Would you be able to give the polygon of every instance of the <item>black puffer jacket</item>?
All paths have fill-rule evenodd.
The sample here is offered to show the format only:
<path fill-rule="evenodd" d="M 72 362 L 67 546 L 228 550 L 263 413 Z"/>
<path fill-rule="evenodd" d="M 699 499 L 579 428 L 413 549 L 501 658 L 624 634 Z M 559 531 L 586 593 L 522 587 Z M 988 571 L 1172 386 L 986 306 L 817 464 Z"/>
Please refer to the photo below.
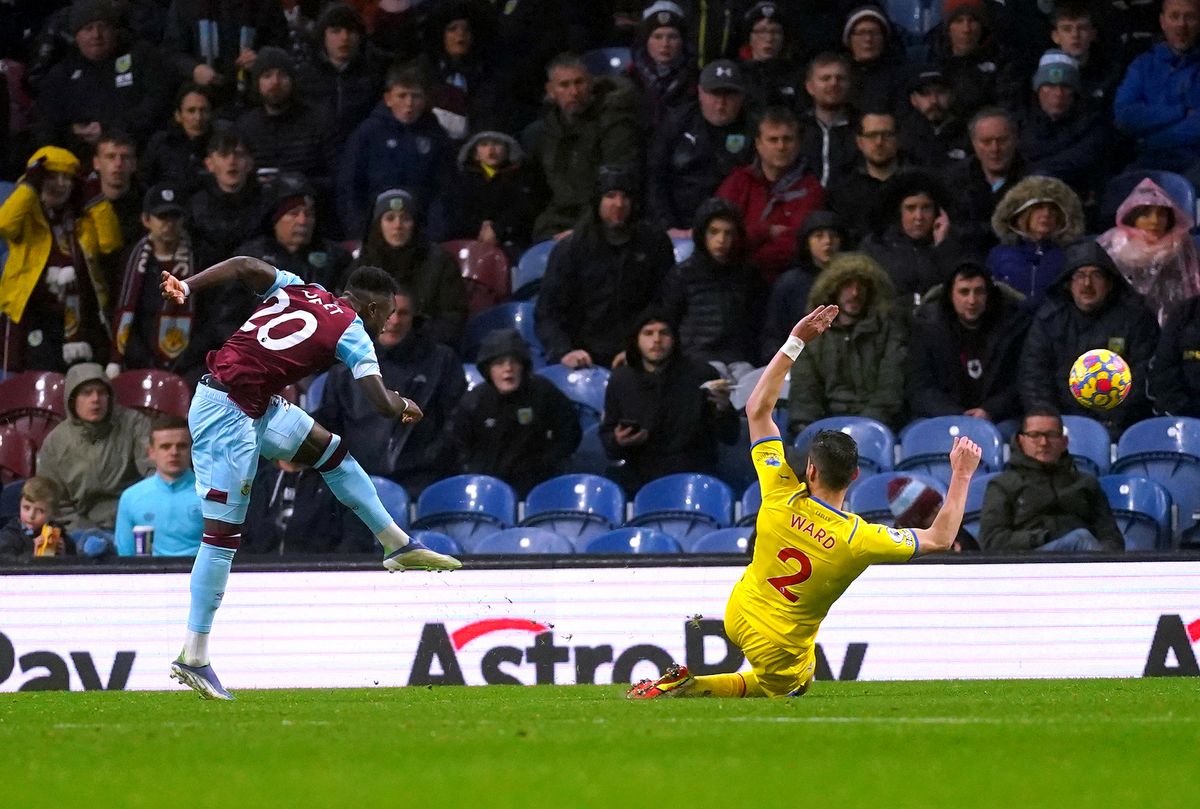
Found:
<path fill-rule="evenodd" d="M 1180 303 L 1168 313 L 1151 367 L 1148 389 L 1156 414 L 1200 418 L 1200 297 L 1192 297 Z"/>
<path fill-rule="evenodd" d="M 201 188 L 189 200 L 189 227 L 198 258 L 203 266 L 207 266 L 234 256 L 238 246 L 250 239 L 260 230 L 263 203 L 260 184 L 253 178 L 247 180 L 241 191 L 230 194 L 223 191 L 210 176 Z"/>
<path fill-rule="evenodd" d="M 757 273 L 750 271 L 743 261 L 743 246 L 745 241 L 740 212 L 727 200 L 715 198 L 703 204 L 697 212 L 692 231 L 695 248 L 693 254 L 668 272 L 662 288 L 663 307 L 671 321 L 678 324 L 678 336 L 686 356 L 696 360 L 729 363 L 740 361 L 753 363 L 756 359 L 753 310 L 760 308 L 753 305 L 762 297 Z M 729 261 L 722 265 L 713 259 L 705 244 L 705 234 L 710 222 L 718 217 L 736 222 L 737 239 Z"/>
<path fill-rule="evenodd" d="M 1077 470 L 1070 455 L 1065 453 L 1056 464 L 1045 464 L 1030 458 L 1020 449 L 1018 441 L 1014 439 L 1007 469 L 988 483 L 981 514 L 980 545 L 986 551 L 1025 551 L 1035 549 L 1077 528 L 1086 528 L 1099 540 L 1107 551 L 1124 550 L 1124 541 L 1114 519 L 1107 499 L 1095 477 Z"/>

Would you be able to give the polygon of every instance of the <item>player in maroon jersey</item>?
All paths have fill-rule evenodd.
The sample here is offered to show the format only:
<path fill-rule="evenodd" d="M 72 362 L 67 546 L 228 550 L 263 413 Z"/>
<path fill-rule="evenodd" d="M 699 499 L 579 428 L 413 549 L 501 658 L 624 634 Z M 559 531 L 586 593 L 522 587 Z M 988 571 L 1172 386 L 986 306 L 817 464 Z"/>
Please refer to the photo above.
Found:
<path fill-rule="evenodd" d="M 246 512 L 258 456 L 314 466 L 338 499 L 358 514 L 384 546 L 386 570 L 450 570 L 462 567 L 458 560 L 430 550 L 400 529 L 384 508 L 368 476 L 341 444 L 341 439 L 314 422 L 310 415 L 277 395 L 284 387 L 340 361 L 347 365 L 378 412 L 413 423 L 423 416 L 416 403 L 384 387 L 372 341 L 394 309 L 395 281 L 377 267 L 362 267 L 352 274 L 342 297 L 252 257 L 236 257 L 215 265 L 185 282 L 164 271 L 160 283 L 164 298 L 181 304 L 193 292 L 238 280 L 260 295 L 263 302 L 223 346 L 206 357 L 210 373 L 201 378 L 189 412 L 197 490 L 202 499 L 205 534 L 191 574 L 191 603 L 185 647 L 171 667 L 171 676 L 210 699 L 231 699 L 209 664 L 207 642 L 214 615 L 221 602 Z"/>

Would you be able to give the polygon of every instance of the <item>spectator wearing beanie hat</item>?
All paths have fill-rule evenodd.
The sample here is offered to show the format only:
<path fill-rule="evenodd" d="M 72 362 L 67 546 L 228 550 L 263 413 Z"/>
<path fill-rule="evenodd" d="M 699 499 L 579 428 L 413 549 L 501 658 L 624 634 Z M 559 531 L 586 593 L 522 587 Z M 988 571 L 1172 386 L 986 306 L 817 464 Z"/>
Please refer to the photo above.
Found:
<path fill-rule="evenodd" d="M 1018 149 L 1027 161 L 1030 173 L 1047 175 L 1064 181 L 1084 199 L 1101 191 L 1112 161 L 1110 150 L 1114 134 L 1101 109 L 1079 96 L 1082 87 L 1080 73 L 1072 58 L 1059 50 L 1048 50 L 1041 58 L 1032 82 L 1034 98 L 1020 119 Z"/>
<path fill-rule="evenodd" d="M 913 477 L 902 475 L 889 480 L 887 488 L 888 505 L 894 519 L 892 524 L 894 528 L 926 529 L 931 525 L 943 503 L 943 496 L 934 488 L 925 482 Z M 976 539 L 960 525 L 958 536 L 950 549 L 955 552 L 979 549 Z"/>
<path fill-rule="evenodd" d="M 696 96 L 696 73 L 685 52 L 686 22 L 681 7 L 669 0 L 659 0 L 645 9 L 633 49 L 629 74 L 633 83 L 641 92 L 643 103 L 643 122 L 651 132 L 655 131 L 670 111 L 688 103 Z"/>
<path fill-rule="evenodd" d="M 952 90 L 956 115 L 966 120 L 980 108 L 997 103 L 997 77 L 1003 65 L 998 48 L 992 38 L 989 19 L 983 0 L 945 0 L 939 32 L 933 39 L 929 55 Z"/>
<path fill-rule="evenodd" d="M 36 137 L 42 142 L 63 144 L 81 153 L 87 153 L 98 141 L 103 131 L 117 129 L 129 132 L 142 145 L 166 120 L 172 105 L 173 84 L 155 49 L 149 43 L 137 40 L 119 27 L 121 13 L 110 0 L 77 0 L 70 8 L 68 19 L 73 45 L 60 61 L 48 70 L 38 89 L 41 98 L 53 102 L 37 104 L 34 126 Z"/>
<path fill-rule="evenodd" d="M 246 74 L 253 69 L 263 48 L 270 46 L 285 48 L 289 46 L 289 29 L 281 4 L 262 0 L 176 0 L 169 4 L 163 39 L 163 52 L 172 55 L 173 65 L 180 78 L 189 79 L 199 85 L 212 87 L 220 103 L 232 102 L 241 84 L 248 78 Z"/>
<path fill-rule="evenodd" d="M 874 5 L 864 5 L 852 10 L 846 19 L 842 34 L 842 42 L 849 52 L 851 61 L 851 89 L 849 99 L 851 105 L 860 110 L 894 111 L 900 101 L 905 82 L 903 54 L 893 47 L 891 23 L 881 9 Z"/>
<path fill-rule="evenodd" d="M 751 106 L 759 110 L 770 106 L 783 105 L 794 109 L 803 97 L 803 70 L 790 58 L 787 37 L 787 22 L 782 4 L 775 2 L 757 2 L 744 15 L 745 46 L 742 51 L 741 67 L 745 75 L 745 84 Z"/>

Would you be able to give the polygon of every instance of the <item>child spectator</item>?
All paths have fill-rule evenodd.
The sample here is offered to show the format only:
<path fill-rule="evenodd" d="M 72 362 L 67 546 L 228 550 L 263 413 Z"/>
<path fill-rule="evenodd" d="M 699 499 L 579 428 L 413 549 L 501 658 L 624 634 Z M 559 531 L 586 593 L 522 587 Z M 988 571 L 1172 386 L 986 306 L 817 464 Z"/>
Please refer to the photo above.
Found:
<path fill-rule="evenodd" d="M 55 481 L 42 477 L 32 477 L 22 485 L 19 517 L 0 528 L 0 558 L 41 557 L 76 555 L 75 543 L 62 526 L 53 521 L 63 497 L 62 489 Z"/>

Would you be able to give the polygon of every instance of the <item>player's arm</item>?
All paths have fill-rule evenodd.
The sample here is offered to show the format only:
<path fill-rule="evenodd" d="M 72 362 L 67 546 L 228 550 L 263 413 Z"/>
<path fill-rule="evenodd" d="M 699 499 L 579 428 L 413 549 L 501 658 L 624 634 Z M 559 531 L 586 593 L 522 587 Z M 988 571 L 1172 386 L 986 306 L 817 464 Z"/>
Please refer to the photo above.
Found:
<path fill-rule="evenodd" d="M 360 388 L 369 401 L 381 415 L 391 418 L 399 418 L 406 423 L 416 422 L 422 418 L 423 414 L 416 402 L 386 388 L 380 375 L 373 374 L 356 379 Z"/>
<path fill-rule="evenodd" d="M 163 297 L 181 305 L 188 296 L 207 288 L 222 286 L 234 280 L 241 282 L 260 296 L 268 290 L 275 282 L 277 274 L 276 268 L 261 260 L 247 256 L 237 256 L 215 264 L 186 281 L 176 278 L 166 271 L 162 272 L 160 282 Z"/>
<path fill-rule="evenodd" d="M 746 409 L 752 444 L 764 438 L 779 437 L 779 430 L 772 416 L 783 382 L 805 344 L 810 342 L 829 327 L 838 314 L 838 307 L 834 305 L 818 306 L 794 326 L 788 339 L 766 366 L 747 402 Z"/>
<path fill-rule="evenodd" d="M 969 484 L 973 473 L 980 462 L 981 448 L 967 437 L 958 437 L 950 451 L 951 477 L 947 495 L 940 510 L 930 527 L 926 529 L 914 529 L 919 541 L 918 551 L 920 555 L 948 550 L 952 545 L 961 526 Z"/>

